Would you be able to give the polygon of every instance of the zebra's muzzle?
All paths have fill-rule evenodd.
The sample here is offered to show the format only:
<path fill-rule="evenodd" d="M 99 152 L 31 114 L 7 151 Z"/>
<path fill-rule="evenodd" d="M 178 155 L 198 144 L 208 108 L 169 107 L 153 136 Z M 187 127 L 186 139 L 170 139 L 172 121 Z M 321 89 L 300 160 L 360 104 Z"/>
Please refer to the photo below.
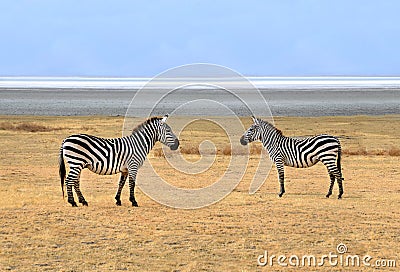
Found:
<path fill-rule="evenodd" d="M 243 145 L 247 145 L 248 143 L 244 138 L 244 137 L 243 135 L 240 139 L 240 143 Z"/>
<path fill-rule="evenodd" d="M 179 140 L 177 139 L 176 138 L 174 144 L 170 146 L 170 149 L 173 150 L 177 150 L 179 146 Z"/>

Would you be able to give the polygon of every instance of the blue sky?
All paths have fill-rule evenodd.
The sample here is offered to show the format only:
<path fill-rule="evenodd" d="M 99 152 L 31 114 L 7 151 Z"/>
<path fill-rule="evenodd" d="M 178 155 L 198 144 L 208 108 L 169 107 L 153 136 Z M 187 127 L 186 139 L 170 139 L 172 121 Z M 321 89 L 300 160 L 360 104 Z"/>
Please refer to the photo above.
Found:
<path fill-rule="evenodd" d="M 339 0 L 331 1 L 326 0 L 234 1 L 184 1 L 58 0 L 2 0 L 0 4 L 0 76 L 140 76 L 151 77 L 167 69 L 180 65 L 199 62 L 213 63 L 226 66 L 248 76 L 312 76 L 329 75 L 400 76 L 400 1 Z"/>

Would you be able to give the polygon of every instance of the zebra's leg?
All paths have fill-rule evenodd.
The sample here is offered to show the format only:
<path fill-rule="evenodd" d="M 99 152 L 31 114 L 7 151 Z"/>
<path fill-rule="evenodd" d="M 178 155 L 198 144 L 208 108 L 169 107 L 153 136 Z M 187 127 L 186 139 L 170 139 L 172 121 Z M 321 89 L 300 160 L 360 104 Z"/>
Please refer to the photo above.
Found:
<path fill-rule="evenodd" d="M 134 192 L 136 177 L 138 169 L 136 166 L 133 166 L 129 168 L 129 180 L 130 196 L 129 200 L 132 202 L 132 206 L 138 207 L 138 204 L 135 199 Z"/>
<path fill-rule="evenodd" d="M 279 162 L 277 162 L 276 165 L 278 172 L 280 187 L 280 193 L 277 195 L 280 197 L 282 197 L 285 192 L 284 183 L 284 164 Z"/>
<path fill-rule="evenodd" d="M 121 202 L 120 198 L 122 190 L 124 186 L 126 180 L 128 176 L 128 173 L 125 173 L 121 172 L 120 180 L 119 181 L 119 185 L 117 193 L 115 197 L 116 201 L 116 205 L 119 206 L 121 206 Z"/>
<path fill-rule="evenodd" d="M 343 186 L 342 184 L 343 178 L 340 170 L 339 173 L 339 177 L 337 179 L 339 190 L 338 199 L 341 199 L 344 192 L 343 190 Z"/>
<path fill-rule="evenodd" d="M 331 174 L 329 174 L 330 178 L 330 186 L 328 192 L 326 196 L 327 198 L 331 197 L 329 196 L 332 195 L 332 192 L 335 180 L 335 175 Z"/>
<path fill-rule="evenodd" d="M 338 182 L 339 190 L 339 200 L 341 197 L 340 191 L 344 189 L 340 189 L 342 186 L 341 180 L 342 180 L 341 176 L 341 172 L 339 168 L 337 167 L 335 162 L 336 158 L 332 156 L 326 156 L 320 160 L 326 167 L 330 176 L 331 181 L 328 193 L 325 197 L 329 197 L 332 193 L 332 191 L 335 179 L 336 178 Z"/>
<path fill-rule="evenodd" d="M 343 189 L 342 180 L 344 179 L 341 178 L 337 180 L 339 188 L 338 200 L 339 199 L 341 199 L 344 192 L 343 193 Z"/>
<path fill-rule="evenodd" d="M 83 196 L 82 192 L 80 190 L 79 184 L 80 186 L 79 175 L 77 179 L 76 179 L 74 183 L 74 187 L 76 194 L 77 194 L 79 203 L 82 203 L 83 206 L 88 206 L 88 204 L 84 197 Z"/>
<path fill-rule="evenodd" d="M 77 207 L 77 205 L 74 199 L 72 190 L 72 186 L 73 186 L 75 182 L 68 176 L 66 179 L 65 184 L 66 182 L 66 188 L 68 199 L 68 204 L 69 202 L 72 206 L 73 207 Z"/>
<path fill-rule="evenodd" d="M 66 179 L 66 188 L 68 199 L 68 201 L 73 207 L 77 207 L 77 205 L 74 199 L 73 194 L 72 187 L 75 186 L 76 182 L 78 181 L 81 169 L 79 168 L 73 167 L 75 168 L 71 168 L 68 175 Z"/>

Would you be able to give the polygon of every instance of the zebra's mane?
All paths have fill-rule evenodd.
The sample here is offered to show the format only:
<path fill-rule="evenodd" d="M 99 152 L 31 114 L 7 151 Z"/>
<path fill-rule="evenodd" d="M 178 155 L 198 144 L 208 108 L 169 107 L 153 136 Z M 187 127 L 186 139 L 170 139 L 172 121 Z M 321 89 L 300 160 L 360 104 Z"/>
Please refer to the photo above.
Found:
<path fill-rule="evenodd" d="M 132 130 L 132 134 L 138 131 L 142 130 L 142 128 L 147 126 L 148 125 L 152 123 L 156 120 L 158 120 L 162 118 L 160 117 L 152 117 L 146 120 L 142 123 L 137 126 Z"/>
<path fill-rule="evenodd" d="M 283 135 L 282 131 L 274 126 L 270 123 L 261 119 L 258 119 L 259 123 L 263 124 L 269 128 L 270 129 L 276 132 L 277 134 L 282 135 Z"/>

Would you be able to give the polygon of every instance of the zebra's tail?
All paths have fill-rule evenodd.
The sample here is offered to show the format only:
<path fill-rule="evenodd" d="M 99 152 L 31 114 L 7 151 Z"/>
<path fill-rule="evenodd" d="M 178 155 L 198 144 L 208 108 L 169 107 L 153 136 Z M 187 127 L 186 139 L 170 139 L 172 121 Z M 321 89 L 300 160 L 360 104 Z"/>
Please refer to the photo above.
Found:
<path fill-rule="evenodd" d="M 64 200 L 64 183 L 66 172 L 65 164 L 63 156 L 63 144 L 62 144 L 60 149 L 59 158 L 59 174 L 61 181 L 61 186 L 63 198 Z"/>
<path fill-rule="evenodd" d="M 338 140 L 338 152 L 337 163 L 337 167 L 340 173 L 341 173 L 342 170 L 341 165 L 341 145 L 339 139 Z"/>

